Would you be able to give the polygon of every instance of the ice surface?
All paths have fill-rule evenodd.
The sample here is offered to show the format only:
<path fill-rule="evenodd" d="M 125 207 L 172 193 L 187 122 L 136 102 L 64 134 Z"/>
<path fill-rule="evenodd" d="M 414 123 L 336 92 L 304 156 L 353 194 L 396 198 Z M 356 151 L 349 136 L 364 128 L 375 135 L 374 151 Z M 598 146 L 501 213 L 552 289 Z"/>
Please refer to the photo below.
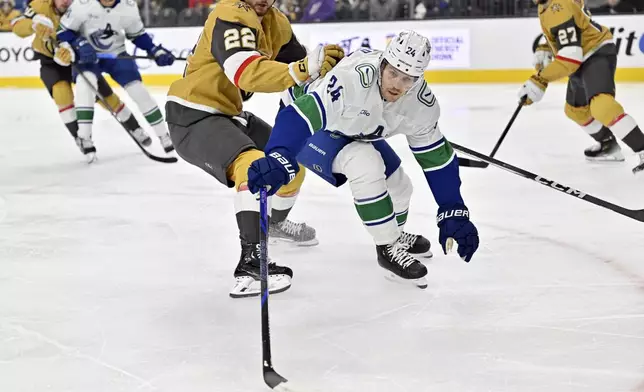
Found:
<path fill-rule="evenodd" d="M 644 225 L 492 167 L 484 170 L 462 168 L 463 192 L 481 236 L 481 247 L 470 264 L 434 248 L 427 291 L 385 281 L 375 259 L 375 249 L 356 216 L 348 188 L 334 189 L 310 173 L 292 217 L 317 227 L 321 245 L 306 249 L 271 247 L 270 254 L 296 271 L 290 291 L 270 298 L 274 365 L 282 375 L 312 391 L 336 392 L 469 391 L 573 391 L 596 392 L 644 391 Z M 167 165 L 146 160 L 122 129 L 103 111 L 97 109 L 95 135 L 99 161 L 88 167 L 64 127 L 45 90 L 0 90 L 2 121 L 0 144 L 0 392 L 87 391 L 240 392 L 267 390 L 261 378 L 260 300 L 231 300 L 232 272 L 239 257 L 231 192 L 186 162 Z M 496 157 L 630 208 L 644 208 L 644 180 L 629 173 L 634 161 L 606 166 L 584 162 L 582 150 L 593 142 L 563 114 L 564 85 L 552 85 L 542 103 L 523 110 Z M 438 86 L 434 88 L 442 107 L 441 129 L 454 141 L 488 154 L 515 108 L 517 85 Z M 407 228 L 436 241 L 435 203 L 403 137 L 391 138 L 416 186 Z M 617 98 L 644 125 L 642 85 L 619 85 Z M 246 106 L 271 123 L 277 106 L 276 97 L 258 94 Z M 163 104 L 166 90 L 154 89 L 156 99 Z"/>

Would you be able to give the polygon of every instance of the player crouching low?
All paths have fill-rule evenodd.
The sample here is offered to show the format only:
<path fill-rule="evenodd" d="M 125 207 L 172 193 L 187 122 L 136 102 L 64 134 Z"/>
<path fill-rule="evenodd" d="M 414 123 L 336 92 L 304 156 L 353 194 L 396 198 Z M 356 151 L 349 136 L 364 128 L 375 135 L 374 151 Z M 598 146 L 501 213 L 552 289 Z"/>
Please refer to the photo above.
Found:
<path fill-rule="evenodd" d="M 632 170 L 634 174 L 644 170 L 644 135 L 634 120 L 615 99 L 615 74 L 617 63 L 617 48 L 613 41 L 613 37 L 608 28 L 593 21 L 583 2 L 578 0 L 534 0 L 538 7 L 538 13 L 544 35 L 548 43 L 537 48 L 534 64 L 538 71 L 522 87 L 519 92 L 519 97 L 527 96 L 526 105 L 541 100 L 549 83 L 569 76 L 566 98 L 565 112 L 568 117 L 579 125 L 598 143 L 584 151 L 587 159 L 595 161 L 624 161 L 625 159 L 616 140 L 618 138 L 639 155 L 640 163 Z M 556 57 L 550 62 L 552 49 Z"/>
<path fill-rule="evenodd" d="M 384 139 L 397 134 L 404 134 L 417 161 L 421 165 L 439 208 L 437 220 L 440 232 L 439 240 L 445 253 L 451 246 L 451 239 L 458 241 L 458 254 L 466 261 L 470 261 L 479 244 L 477 229 L 470 221 L 468 211 L 461 196 L 458 162 L 451 146 L 441 133 L 437 124 L 440 112 L 437 100 L 423 79 L 424 72 L 429 62 L 431 48 L 428 39 L 412 31 L 404 31 L 393 39 L 384 52 L 361 49 L 343 60 L 322 79 L 317 80 L 306 88 L 306 93 L 298 97 L 294 89 L 289 90 L 295 100 L 279 113 L 265 150 L 266 156 L 253 162 L 248 172 L 248 185 L 251 192 L 257 192 L 260 187 L 269 187 L 269 195 L 290 181 L 289 169 L 298 168 L 297 161 L 336 187 L 348 182 L 352 192 L 356 209 L 366 228 L 373 237 L 376 245 L 378 264 L 399 279 L 412 282 L 419 287 L 427 288 L 427 268 L 415 258 L 415 254 L 429 251 L 429 242 L 420 236 L 403 232 L 412 191 L 412 183 L 401 167 L 401 160 Z"/>

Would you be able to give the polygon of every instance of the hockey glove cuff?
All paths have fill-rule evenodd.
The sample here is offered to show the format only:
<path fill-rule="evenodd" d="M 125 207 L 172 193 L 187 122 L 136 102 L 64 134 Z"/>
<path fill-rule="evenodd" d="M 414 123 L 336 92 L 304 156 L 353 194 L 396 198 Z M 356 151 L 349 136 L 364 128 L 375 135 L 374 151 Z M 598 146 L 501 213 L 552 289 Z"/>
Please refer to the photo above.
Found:
<path fill-rule="evenodd" d="M 169 66 L 173 64 L 175 60 L 175 56 L 171 52 L 160 45 L 153 47 L 149 52 L 150 55 L 153 56 L 155 61 L 158 66 Z"/>
<path fill-rule="evenodd" d="M 553 60 L 553 54 L 551 49 L 549 45 L 545 44 L 542 44 L 537 47 L 533 56 L 533 65 L 536 71 L 540 71 L 548 66 Z"/>
<path fill-rule="evenodd" d="M 478 248 L 479 244 L 478 232 L 476 228 L 469 218 L 469 211 L 463 204 L 449 209 L 440 209 L 437 218 L 437 224 L 439 228 L 439 241 L 442 247 L 444 254 L 451 250 L 452 241 L 456 241 L 458 245 L 458 254 L 464 261 L 469 262 Z"/>
<path fill-rule="evenodd" d="M 78 64 L 82 65 L 85 64 L 93 64 L 98 61 L 96 51 L 89 43 L 84 37 L 78 37 L 71 41 L 71 45 L 76 53 L 78 61 Z"/>
<path fill-rule="evenodd" d="M 549 83 L 538 74 L 535 74 L 523 85 L 519 91 L 518 95 L 519 99 L 523 99 L 524 96 L 528 97 L 523 105 L 531 105 L 532 103 L 540 101 L 542 99 L 546 89 Z"/>
<path fill-rule="evenodd" d="M 299 170 L 299 166 L 294 159 L 289 158 L 277 151 L 273 151 L 266 156 L 256 160 L 251 164 L 248 170 L 248 187 L 251 193 L 257 193 L 261 187 L 267 187 L 267 195 L 270 196 L 276 193 L 280 187 L 288 183 L 295 178 L 295 176 Z"/>
<path fill-rule="evenodd" d="M 49 18 L 41 14 L 36 14 L 32 19 L 32 28 L 37 35 L 40 35 L 43 41 L 48 41 L 51 37 L 55 36 L 55 31 L 53 21 Z"/>

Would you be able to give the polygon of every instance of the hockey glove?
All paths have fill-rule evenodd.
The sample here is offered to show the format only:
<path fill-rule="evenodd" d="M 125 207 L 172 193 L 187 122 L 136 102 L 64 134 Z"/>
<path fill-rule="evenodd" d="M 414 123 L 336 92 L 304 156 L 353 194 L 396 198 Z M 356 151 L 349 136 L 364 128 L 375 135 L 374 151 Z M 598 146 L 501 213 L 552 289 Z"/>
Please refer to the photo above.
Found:
<path fill-rule="evenodd" d="M 36 34 L 40 36 L 43 41 L 49 41 L 50 38 L 55 35 L 55 31 L 53 21 L 49 18 L 41 14 L 36 14 L 32 19 L 32 28 Z"/>
<path fill-rule="evenodd" d="M 458 206 L 454 208 L 445 210 L 440 209 L 437 218 L 437 222 L 439 229 L 439 241 L 445 254 L 451 250 L 452 243 L 452 239 L 456 241 L 458 245 L 458 254 L 464 261 L 469 262 L 478 248 L 479 244 L 478 232 L 475 226 L 469 219 L 469 210 L 464 206 Z"/>
<path fill-rule="evenodd" d="M 545 93 L 545 91 L 548 85 L 547 81 L 537 74 L 535 74 L 523 85 L 519 91 L 518 96 L 521 100 L 524 96 L 528 96 L 524 104 L 525 105 L 531 105 L 532 103 L 540 101 Z"/>
<path fill-rule="evenodd" d="M 54 61 L 58 64 L 62 66 L 70 66 L 74 62 L 76 57 L 74 52 L 70 44 L 66 42 L 61 42 L 55 50 Z"/>
<path fill-rule="evenodd" d="M 77 37 L 70 43 L 76 53 L 76 56 L 80 65 L 87 64 L 93 64 L 98 61 L 96 51 L 89 43 L 85 38 L 81 37 Z"/>
<path fill-rule="evenodd" d="M 533 66 L 535 67 L 536 71 L 540 71 L 549 65 L 553 60 L 553 54 L 550 46 L 546 44 L 542 44 L 537 47 L 533 56 Z"/>
<path fill-rule="evenodd" d="M 324 77 L 344 56 L 344 51 L 340 46 L 332 44 L 324 46 L 319 45 L 313 50 L 303 59 L 289 64 L 289 72 L 294 81 L 300 86 L 319 77 Z"/>
<path fill-rule="evenodd" d="M 175 56 L 169 51 L 164 48 L 160 45 L 159 45 L 152 48 L 149 52 L 150 55 L 153 56 L 155 61 L 158 66 L 169 66 L 173 64 L 175 60 Z"/>
<path fill-rule="evenodd" d="M 267 195 L 270 196 L 276 193 L 280 187 L 291 181 L 295 176 L 299 170 L 299 165 L 293 165 L 290 160 L 278 152 L 275 151 L 262 158 L 255 160 L 248 169 L 248 187 L 251 193 L 257 193 L 261 187 L 268 187 Z"/>

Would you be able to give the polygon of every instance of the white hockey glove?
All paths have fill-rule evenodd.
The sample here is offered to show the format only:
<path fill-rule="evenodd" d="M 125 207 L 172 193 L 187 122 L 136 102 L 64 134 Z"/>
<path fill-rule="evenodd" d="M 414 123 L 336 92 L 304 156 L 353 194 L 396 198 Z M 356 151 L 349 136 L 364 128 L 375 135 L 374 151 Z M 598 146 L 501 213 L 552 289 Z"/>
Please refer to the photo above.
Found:
<path fill-rule="evenodd" d="M 520 100 L 524 97 L 528 97 L 527 98 L 523 105 L 529 105 L 542 99 L 548 84 L 544 79 L 537 74 L 531 76 L 529 80 L 525 82 L 523 86 L 519 90 L 518 96 Z"/>
<path fill-rule="evenodd" d="M 340 46 L 332 44 L 324 46 L 320 45 L 310 52 L 306 58 L 289 64 L 289 72 L 294 81 L 300 86 L 319 77 L 324 77 L 344 56 L 344 51 Z"/>
<path fill-rule="evenodd" d="M 55 50 L 54 61 L 58 64 L 62 66 L 70 66 L 75 60 L 75 53 L 70 44 L 66 42 L 61 42 Z"/>
<path fill-rule="evenodd" d="M 542 44 L 537 47 L 533 56 L 533 65 L 536 71 L 540 71 L 549 65 L 553 60 L 553 54 L 550 46 L 546 44 Z"/>
<path fill-rule="evenodd" d="M 32 28 L 37 35 L 40 35 L 43 41 L 48 41 L 51 37 L 55 35 L 55 31 L 53 21 L 49 18 L 41 14 L 36 14 L 32 19 Z"/>

